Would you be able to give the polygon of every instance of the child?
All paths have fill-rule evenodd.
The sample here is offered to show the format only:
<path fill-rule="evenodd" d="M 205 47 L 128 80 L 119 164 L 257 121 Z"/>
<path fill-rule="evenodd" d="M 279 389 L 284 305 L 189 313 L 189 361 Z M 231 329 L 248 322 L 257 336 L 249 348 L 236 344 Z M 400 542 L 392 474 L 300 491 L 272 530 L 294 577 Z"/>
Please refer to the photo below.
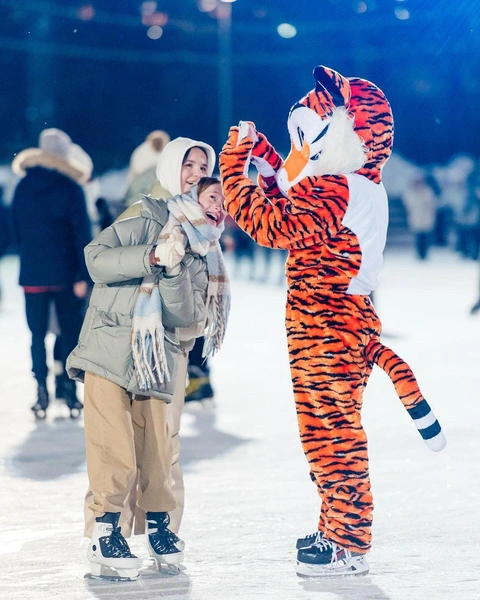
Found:
<path fill-rule="evenodd" d="M 96 515 L 88 554 L 93 576 L 105 576 L 105 567 L 114 569 L 121 578 L 135 579 L 142 562 L 131 553 L 118 525 L 128 495 L 135 486 L 138 470 L 140 494 L 138 505 L 146 514 L 147 548 L 157 564 L 177 565 L 182 561 L 184 544 L 169 527 L 170 520 L 168 512 L 174 510 L 176 503 L 171 487 L 172 441 L 167 425 L 168 407 L 180 382 L 177 375 L 180 357 L 184 355 L 182 339 L 205 334 L 206 340 L 205 353 L 213 353 L 222 343 L 229 310 L 228 282 L 218 242 L 222 229 L 224 215 L 219 180 L 199 181 L 198 189 L 201 200 L 197 203 L 197 186 L 192 187 L 190 195 L 182 194 L 163 202 L 147 197 L 143 198 L 138 216 L 120 219 L 98 235 L 86 249 L 87 266 L 95 284 L 78 345 L 68 359 L 69 376 L 85 382 L 85 430 L 88 474 L 91 491 L 90 509 Z"/>

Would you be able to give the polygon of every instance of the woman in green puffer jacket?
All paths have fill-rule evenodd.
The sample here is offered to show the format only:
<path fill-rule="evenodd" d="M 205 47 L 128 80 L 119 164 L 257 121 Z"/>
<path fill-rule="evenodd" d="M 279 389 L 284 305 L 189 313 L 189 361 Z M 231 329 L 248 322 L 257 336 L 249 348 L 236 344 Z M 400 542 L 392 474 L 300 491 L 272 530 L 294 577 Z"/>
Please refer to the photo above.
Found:
<path fill-rule="evenodd" d="M 86 262 L 95 285 L 78 344 L 67 362 L 69 376 L 85 382 L 85 431 L 90 489 L 87 495 L 89 513 L 96 517 L 90 533 L 91 518 L 86 520 L 86 534 L 93 536 L 88 555 L 94 575 L 101 576 L 105 566 L 114 568 L 126 577 L 136 577 L 140 563 L 130 552 L 118 526 L 121 513 L 128 522 L 129 510 L 146 513 L 147 547 L 157 563 L 177 564 L 182 558 L 183 542 L 176 536 L 183 507 L 183 480 L 179 463 L 179 424 L 185 389 L 187 355 L 195 339 L 208 330 L 209 350 L 217 350 L 223 337 L 228 311 L 228 280 L 223 268 L 218 242 L 224 217 L 220 184 L 211 179 L 206 185 L 209 208 L 203 209 L 195 186 L 202 176 L 211 174 L 215 160 L 214 150 L 206 144 L 185 138 L 178 138 L 164 148 L 157 171 L 161 186 L 155 190 L 155 199 L 150 196 L 131 206 L 113 225 L 102 232 L 85 250 Z M 169 512 L 175 516 L 175 509 L 179 516 L 171 526 Z M 143 519 L 136 527 L 137 534 L 146 523 Z M 127 522 L 125 533 L 130 534 L 132 524 Z M 104 549 L 100 539 L 108 539 Z"/>

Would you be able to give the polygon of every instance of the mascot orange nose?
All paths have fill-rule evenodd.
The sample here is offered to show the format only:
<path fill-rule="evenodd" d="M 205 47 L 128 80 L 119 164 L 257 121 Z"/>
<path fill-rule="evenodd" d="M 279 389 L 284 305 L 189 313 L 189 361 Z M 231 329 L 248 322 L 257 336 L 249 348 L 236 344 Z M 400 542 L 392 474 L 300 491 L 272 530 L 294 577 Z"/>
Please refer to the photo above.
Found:
<path fill-rule="evenodd" d="M 292 146 L 291 151 L 284 163 L 284 168 L 289 182 L 294 181 L 303 170 L 307 164 L 310 157 L 310 147 L 305 141 L 299 151 L 292 142 Z"/>

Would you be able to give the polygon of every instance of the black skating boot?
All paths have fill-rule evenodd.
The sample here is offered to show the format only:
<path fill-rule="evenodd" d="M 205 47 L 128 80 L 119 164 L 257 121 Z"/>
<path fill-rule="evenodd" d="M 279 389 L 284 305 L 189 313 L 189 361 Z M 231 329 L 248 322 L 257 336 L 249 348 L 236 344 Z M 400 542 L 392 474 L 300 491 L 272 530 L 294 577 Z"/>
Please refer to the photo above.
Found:
<path fill-rule="evenodd" d="M 179 565 L 183 559 L 184 542 L 173 532 L 168 527 L 170 520 L 169 516 L 167 512 L 146 512 L 146 528 L 147 547 L 159 570 L 162 570 L 162 565 L 166 565 L 170 573 L 174 574 L 178 573 Z"/>
<path fill-rule="evenodd" d="M 35 418 L 41 420 L 46 419 L 46 411 L 48 407 L 49 403 L 49 398 L 48 391 L 46 385 L 38 384 L 37 393 L 37 400 L 35 404 L 30 408 L 35 414 Z"/>
<path fill-rule="evenodd" d="M 296 544 L 296 549 L 298 550 L 302 548 L 307 548 L 311 546 L 322 538 L 323 534 L 319 531 L 308 535 L 302 538 L 298 538 Z"/>
<path fill-rule="evenodd" d="M 55 376 L 55 398 L 59 400 L 65 400 L 65 388 L 64 384 L 65 380 L 65 374 L 63 373 Z"/>
<path fill-rule="evenodd" d="M 63 384 L 64 394 L 64 398 L 67 405 L 70 411 L 70 418 L 75 419 L 79 417 L 83 408 L 83 404 L 79 401 L 76 395 L 76 386 L 75 381 L 70 379 L 64 378 Z"/>
<path fill-rule="evenodd" d="M 96 517 L 90 545 L 87 552 L 87 557 L 91 565 L 91 573 L 94 578 L 116 579 L 127 580 L 134 580 L 138 578 L 138 572 L 142 564 L 141 560 L 131 553 L 129 546 L 122 534 L 118 525 L 120 513 L 110 513 L 106 512 L 102 517 Z"/>
<path fill-rule="evenodd" d="M 341 577 L 365 575 L 368 573 L 369 569 L 365 554 L 356 553 L 344 548 L 325 538 L 321 537 L 320 539 L 308 547 L 299 549 L 297 555 L 297 573 L 299 576 L 312 577 Z"/>
<path fill-rule="evenodd" d="M 203 408 L 214 408 L 214 402 L 213 400 L 214 394 L 210 381 L 209 374 L 197 366 L 193 365 L 189 365 L 188 370 L 188 385 L 186 389 L 185 401 L 187 409 L 194 409 L 194 407 Z"/>

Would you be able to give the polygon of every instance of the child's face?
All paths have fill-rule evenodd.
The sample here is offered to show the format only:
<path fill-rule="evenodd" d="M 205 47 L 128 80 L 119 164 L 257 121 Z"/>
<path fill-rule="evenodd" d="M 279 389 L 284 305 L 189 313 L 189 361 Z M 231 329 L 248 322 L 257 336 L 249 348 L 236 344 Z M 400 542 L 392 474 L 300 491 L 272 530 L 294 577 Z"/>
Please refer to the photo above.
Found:
<path fill-rule="evenodd" d="M 182 165 L 181 174 L 181 187 L 182 193 L 188 193 L 193 185 L 197 183 L 199 179 L 206 176 L 208 168 L 207 158 L 205 152 L 198 147 L 192 147 Z"/>
<path fill-rule="evenodd" d="M 225 220 L 226 212 L 223 207 L 224 196 L 223 195 L 220 183 L 218 183 L 210 186 L 199 195 L 198 200 L 209 223 L 218 226 Z"/>

